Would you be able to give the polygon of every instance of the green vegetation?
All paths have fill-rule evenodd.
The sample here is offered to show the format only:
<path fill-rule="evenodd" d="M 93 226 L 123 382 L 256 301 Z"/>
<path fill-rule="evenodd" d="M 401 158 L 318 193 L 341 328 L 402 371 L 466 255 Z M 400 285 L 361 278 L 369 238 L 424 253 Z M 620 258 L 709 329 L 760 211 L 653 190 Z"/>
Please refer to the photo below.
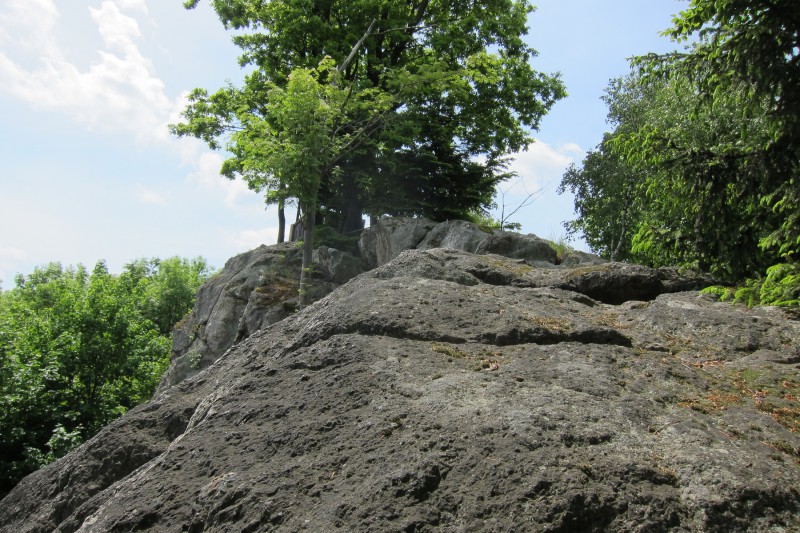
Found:
<path fill-rule="evenodd" d="M 432 348 L 433 351 L 447 356 L 455 359 L 458 358 L 466 358 L 470 357 L 469 354 L 461 350 L 457 347 L 452 345 L 441 343 L 433 343 Z"/>
<path fill-rule="evenodd" d="M 467 213 L 463 218 L 468 221 L 476 225 L 488 233 L 495 230 L 516 231 L 521 230 L 521 224 L 516 222 L 505 222 L 499 219 L 494 218 L 485 212 L 479 209 L 475 209 Z"/>
<path fill-rule="evenodd" d="M 25 475 L 65 454 L 132 407 L 150 398 L 170 359 L 172 327 L 193 307 L 197 290 L 211 272 L 205 260 L 165 259 L 137 260 L 125 266 L 120 276 L 111 274 L 102 260 L 90 272 L 83 266 L 65 268 L 56 262 L 36 269 L 30 275 L 17 277 L 15 288 L 0 293 L 0 498 Z"/>
<path fill-rule="evenodd" d="M 551 236 L 551 238 L 548 242 L 550 246 L 557 254 L 557 264 L 561 264 L 570 253 L 574 252 L 574 248 L 569 245 L 567 236 Z"/>
<path fill-rule="evenodd" d="M 654 265 L 674 264 L 709 271 L 722 281 L 740 287 L 731 291 L 718 288 L 711 291 L 750 304 L 798 305 L 800 282 L 797 260 L 800 249 L 800 54 L 797 39 L 800 23 L 792 0 L 715 1 L 694 0 L 665 34 L 679 41 L 695 36 L 698 40 L 683 53 L 636 57 L 632 74 L 612 82 L 606 96 L 613 131 L 607 134 L 597 149 L 587 155 L 581 166 L 568 169 L 560 188 L 575 193 L 579 219 L 567 224 L 567 231 L 583 233 L 591 247 L 605 257 Z"/>
<path fill-rule="evenodd" d="M 212 4 L 225 27 L 242 31 L 233 40 L 242 49 L 241 64 L 254 67 L 240 88 L 230 85 L 212 93 L 200 88 L 192 92 L 181 123 L 171 126 L 174 135 L 199 137 L 214 149 L 224 148 L 230 154 L 221 171 L 229 179 L 243 179 L 252 189 L 265 192 L 267 203 L 297 202 L 302 214 L 305 243 L 300 288 L 301 307 L 306 303 L 315 224 L 322 223 L 344 235 L 361 228 L 363 214 L 424 216 L 437 221 L 461 218 L 490 207 L 496 184 L 507 177 L 505 157 L 528 146 L 541 119 L 565 91 L 558 77 L 535 72 L 529 62 L 537 54 L 525 41 L 527 18 L 533 7 L 525 0 L 493 0 L 486 2 L 400 2 L 389 0 L 350 2 L 308 1 L 212 0 Z M 200 0 L 188 0 L 184 6 L 194 8 Z"/>

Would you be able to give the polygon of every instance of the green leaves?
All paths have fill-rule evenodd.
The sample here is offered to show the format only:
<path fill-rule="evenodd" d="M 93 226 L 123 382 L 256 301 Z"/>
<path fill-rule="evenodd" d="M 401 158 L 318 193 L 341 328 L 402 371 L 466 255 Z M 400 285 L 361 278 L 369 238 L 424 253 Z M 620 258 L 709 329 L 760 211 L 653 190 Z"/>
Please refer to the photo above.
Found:
<path fill-rule="evenodd" d="M 795 305 L 797 286 L 796 263 L 800 250 L 800 188 L 796 187 L 800 165 L 800 65 L 797 42 L 800 25 L 796 3 L 788 0 L 693 0 L 666 34 L 680 40 L 696 34 L 700 39 L 685 52 L 634 58 L 635 71 L 629 78 L 613 81 L 606 99 L 614 130 L 603 143 L 599 155 L 589 154 L 581 170 L 565 176 L 564 184 L 576 188 L 576 207 L 583 207 L 582 217 L 571 228 L 604 236 L 592 246 L 607 245 L 611 227 L 598 204 L 620 205 L 603 170 L 617 160 L 627 174 L 636 176 L 634 204 L 640 206 L 629 246 L 632 254 L 652 264 L 671 263 L 702 268 L 731 283 L 739 284 L 749 278 L 735 294 L 740 301 Z M 604 165 L 592 164 L 598 158 Z M 587 196 L 600 193 L 600 199 Z"/>
<path fill-rule="evenodd" d="M 442 216 L 446 213 L 461 217 L 490 203 L 495 185 L 506 176 L 497 161 L 531 143 L 530 129 L 537 129 L 540 119 L 565 92 L 559 76 L 539 74 L 529 65 L 536 52 L 523 41 L 531 5 L 525 0 L 492 0 L 487 2 L 366 0 L 339 3 L 326 0 L 287 0 L 276 2 L 249 0 L 215 0 L 211 2 L 226 27 L 244 30 L 233 39 L 242 50 L 241 63 L 255 67 L 240 88 L 224 88 L 212 95 L 200 90 L 194 93 L 181 124 L 171 126 L 174 134 L 194 136 L 231 153 L 222 170 L 226 177 L 244 179 L 253 190 L 264 191 L 269 201 L 284 201 L 299 197 L 285 170 L 302 141 L 279 136 L 299 133 L 301 129 L 284 132 L 289 118 L 275 110 L 284 105 L 297 119 L 311 110 L 300 113 L 298 77 L 306 77 L 308 90 L 316 82 L 319 101 L 331 107 L 319 106 L 314 111 L 329 116 L 301 126 L 309 134 L 332 125 L 329 163 L 323 164 L 317 202 L 328 224 L 342 231 L 361 227 L 361 213 Z M 320 139 L 307 141 L 301 153 L 316 153 L 325 160 Z M 271 156 L 281 144 L 291 149 L 284 159 Z M 452 190 L 463 190 L 467 195 L 454 208 Z M 387 188 L 395 192 L 395 198 L 387 202 Z M 334 109 L 339 118 L 328 121 Z M 325 71 L 336 65 L 341 72 Z"/>
<path fill-rule="evenodd" d="M 104 262 L 98 262 L 90 275 L 83 266 L 65 268 L 55 263 L 36 269 L 29 276 L 18 276 L 16 288 L 0 293 L 0 494 L 7 492 L 23 476 L 45 463 L 62 455 L 87 438 L 108 422 L 150 397 L 170 359 L 171 340 L 169 336 L 173 325 L 192 308 L 197 290 L 209 274 L 208 264 L 201 257 L 192 261 L 172 257 L 165 260 L 136 260 L 127 265 L 119 276 L 110 274 Z"/>

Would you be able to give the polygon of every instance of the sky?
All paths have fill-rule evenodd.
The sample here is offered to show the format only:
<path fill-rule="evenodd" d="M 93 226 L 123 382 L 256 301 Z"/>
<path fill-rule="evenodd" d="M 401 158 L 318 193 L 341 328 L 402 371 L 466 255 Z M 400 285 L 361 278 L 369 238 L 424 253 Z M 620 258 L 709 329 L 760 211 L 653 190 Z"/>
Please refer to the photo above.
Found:
<path fill-rule="evenodd" d="M 115 272 L 133 259 L 147 257 L 205 257 L 213 266 L 222 267 L 228 258 L 277 239 L 276 211 L 241 182 L 227 180 L 218 174 L 224 154 L 211 151 L 198 140 L 172 138 L 166 126 L 178 121 L 189 91 L 198 86 L 212 91 L 244 76 L 237 62 L 238 50 L 210 7 L 210 0 L 202 0 L 195 10 L 185 11 L 182 0 L 0 0 L 0 116 L 4 125 L 0 130 L 0 288 L 12 288 L 14 276 L 53 261 L 91 267 L 101 259 Z M 649 52 L 666 52 L 678 46 L 659 34 L 688 3 L 680 0 L 533 0 L 538 9 L 530 16 L 528 42 L 540 53 L 533 61 L 534 69 L 548 73 L 560 72 L 569 94 L 544 118 L 529 150 L 516 155 L 512 167 L 520 177 L 501 185 L 498 200 L 509 213 L 530 193 L 536 199 L 509 219 L 522 224 L 522 231 L 555 240 L 565 237 L 563 222 L 574 218 L 572 197 L 555 193 L 565 169 L 598 144 L 607 128 L 605 106 L 600 99 L 610 79 L 628 73 L 628 57 Z M 577 249 L 588 249 L 581 240 L 572 243 Z"/>

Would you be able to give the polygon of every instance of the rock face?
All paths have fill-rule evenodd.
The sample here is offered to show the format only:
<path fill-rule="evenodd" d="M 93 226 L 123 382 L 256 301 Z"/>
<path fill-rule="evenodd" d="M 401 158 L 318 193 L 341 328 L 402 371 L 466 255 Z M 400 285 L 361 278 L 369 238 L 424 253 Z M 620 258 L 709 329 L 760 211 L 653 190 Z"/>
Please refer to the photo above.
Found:
<path fill-rule="evenodd" d="M 467 221 L 449 221 L 436 224 L 425 219 L 394 218 L 382 220 L 362 233 L 359 247 L 368 269 L 384 265 L 405 250 L 441 248 L 452 249 L 481 254 L 497 254 L 512 258 L 523 259 L 531 263 L 558 263 L 557 254 L 547 241 L 536 236 L 496 230 L 486 231 Z M 600 259 L 592 255 L 592 261 Z"/>
<path fill-rule="evenodd" d="M 672 271 L 613 264 L 547 269 L 518 259 L 438 248 L 406 251 L 383 266 L 359 276 L 307 308 L 240 341 L 206 370 L 168 389 L 115 422 L 71 454 L 27 478 L 0 503 L 0 532 L 145 531 L 163 532 L 426 531 L 790 531 L 800 529 L 800 436 L 800 320 L 782 310 L 725 305 L 693 292 L 666 293 L 699 283 Z"/>
<path fill-rule="evenodd" d="M 299 274 L 301 266 L 301 251 L 293 242 L 272 246 L 263 246 L 230 259 L 221 272 L 202 287 L 197 296 L 195 308 L 190 316 L 174 328 L 173 335 L 173 356 L 171 366 L 162 378 L 157 392 L 161 392 L 210 366 L 231 347 L 259 330 L 284 319 L 297 309 L 298 301 L 297 295 Z M 316 250 L 314 259 L 317 266 L 312 298 L 317 300 L 329 293 L 335 288 L 363 271 L 361 259 L 341 251 L 321 247 Z"/>
<path fill-rule="evenodd" d="M 220 273 L 200 290 L 194 312 L 174 329 L 173 336 L 173 360 L 157 391 L 161 392 L 210 366 L 229 349 L 258 330 L 282 320 L 295 311 L 298 303 L 296 297 L 301 261 L 300 249 L 294 244 L 286 243 L 275 246 L 263 246 L 230 259 Z M 437 224 L 427 219 L 393 218 L 383 219 L 362 233 L 359 243 L 360 257 L 322 245 L 314 252 L 315 276 L 312 300 L 319 299 L 364 271 L 385 264 L 407 250 L 441 248 L 460 250 L 472 253 L 497 253 L 546 267 L 554 266 L 557 261 L 556 253 L 547 242 L 535 236 L 504 232 L 488 232 L 467 221 L 450 221 Z M 606 263 L 597 256 L 573 251 L 564 261 L 565 265 L 576 266 Z"/>

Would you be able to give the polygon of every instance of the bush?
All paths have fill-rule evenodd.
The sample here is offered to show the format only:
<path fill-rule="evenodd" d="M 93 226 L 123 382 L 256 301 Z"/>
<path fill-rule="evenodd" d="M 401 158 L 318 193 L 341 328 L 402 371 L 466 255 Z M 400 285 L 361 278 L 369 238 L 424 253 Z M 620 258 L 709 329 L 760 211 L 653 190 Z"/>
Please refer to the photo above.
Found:
<path fill-rule="evenodd" d="M 713 286 L 705 289 L 700 293 L 716 295 L 721 301 L 731 301 L 744 304 L 751 307 L 757 305 L 792 306 L 800 306 L 800 265 L 793 263 L 781 263 L 768 268 L 766 278 L 748 279 L 742 286 L 736 287 Z"/>

